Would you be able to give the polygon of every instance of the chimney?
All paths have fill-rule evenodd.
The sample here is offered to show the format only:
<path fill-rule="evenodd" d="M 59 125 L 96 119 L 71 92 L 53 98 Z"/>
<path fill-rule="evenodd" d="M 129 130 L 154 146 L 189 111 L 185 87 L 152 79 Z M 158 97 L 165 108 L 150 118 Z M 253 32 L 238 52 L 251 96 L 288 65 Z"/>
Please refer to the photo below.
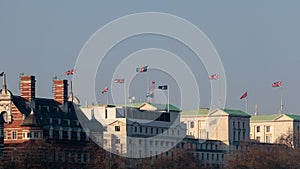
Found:
<path fill-rule="evenodd" d="M 67 102 L 68 98 L 68 81 L 64 79 L 65 80 L 59 79 L 54 79 L 53 82 L 53 90 L 54 100 L 61 104 L 65 104 L 63 103 Z"/>
<path fill-rule="evenodd" d="M 35 76 L 31 76 L 21 75 L 20 78 L 20 85 L 21 97 L 29 101 L 32 101 L 35 97 Z"/>

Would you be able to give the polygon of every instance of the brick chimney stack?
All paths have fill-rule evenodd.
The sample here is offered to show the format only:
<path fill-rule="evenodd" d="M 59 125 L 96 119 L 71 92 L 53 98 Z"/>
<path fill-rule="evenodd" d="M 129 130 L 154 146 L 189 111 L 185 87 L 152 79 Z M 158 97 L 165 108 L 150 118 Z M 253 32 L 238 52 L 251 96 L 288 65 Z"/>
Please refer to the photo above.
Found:
<path fill-rule="evenodd" d="M 27 100 L 30 101 L 34 99 L 35 97 L 35 76 L 31 76 L 21 75 L 20 78 L 20 87 L 21 97 L 22 97 Z"/>
<path fill-rule="evenodd" d="M 67 102 L 68 98 L 68 81 L 66 80 L 58 79 L 54 79 L 53 82 L 53 90 L 54 100 L 60 103 L 61 104 L 65 104 L 63 103 Z"/>

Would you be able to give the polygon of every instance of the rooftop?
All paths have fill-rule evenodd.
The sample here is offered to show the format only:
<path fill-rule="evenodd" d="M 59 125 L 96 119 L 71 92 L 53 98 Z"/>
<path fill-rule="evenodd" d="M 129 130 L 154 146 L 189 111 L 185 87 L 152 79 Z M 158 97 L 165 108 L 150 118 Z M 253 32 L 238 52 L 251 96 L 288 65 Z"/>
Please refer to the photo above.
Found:
<path fill-rule="evenodd" d="M 276 119 L 278 117 L 282 115 L 288 116 L 290 118 L 294 120 L 300 121 L 300 115 L 290 114 L 270 114 L 266 115 L 260 115 L 252 116 L 250 120 L 255 122 L 259 122 L 272 121 Z"/>

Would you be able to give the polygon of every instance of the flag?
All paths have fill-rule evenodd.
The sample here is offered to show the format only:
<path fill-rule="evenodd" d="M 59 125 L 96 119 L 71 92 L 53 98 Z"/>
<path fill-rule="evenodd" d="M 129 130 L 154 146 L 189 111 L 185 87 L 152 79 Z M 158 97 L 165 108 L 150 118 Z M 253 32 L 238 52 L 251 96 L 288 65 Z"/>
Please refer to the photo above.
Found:
<path fill-rule="evenodd" d="M 161 85 L 157 87 L 159 88 L 157 89 L 166 90 L 168 89 L 168 85 Z"/>
<path fill-rule="evenodd" d="M 246 92 L 239 98 L 242 99 L 243 99 L 247 97 L 247 92 Z"/>
<path fill-rule="evenodd" d="M 4 72 L 1 72 L 0 75 L 0 77 L 4 75 Z"/>
<path fill-rule="evenodd" d="M 143 66 L 145 67 L 136 68 L 136 72 L 147 72 L 148 68 L 148 66 Z"/>
<path fill-rule="evenodd" d="M 109 88 L 107 86 L 103 88 L 101 92 L 102 94 L 109 91 Z"/>
<path fill-rule="evenodd" d="M 153 98 L 154 97 L 154 93 L 152 91 L 151 93 L 147 93 L 146 97 L 149 98 Z"/>
<path fill-rule="evenodd" d="M 210 76 L 209 79 L 210 80 L 217 80 L 221 77 L 220 76 L 219 74 L 214 74 Z"/>
<path fill-rule="evenodd" d="M 76 69 L 73 69 L 69 70 L 66 72 L 65 71 L 65 75 L 72 75 L 76 73 Z"/>
<path fill-rule="evenodd" d="M 282 81 L 276 81 L 278 82 L 274 82 L 272 85 L 272 87 L 281 87 L 282 85 Z"/>
<path fill-rule="evenodd" d="M 125 81 L 125 79 L 115 79 L 114 82 L 117 83 L 124 83 Z"/>

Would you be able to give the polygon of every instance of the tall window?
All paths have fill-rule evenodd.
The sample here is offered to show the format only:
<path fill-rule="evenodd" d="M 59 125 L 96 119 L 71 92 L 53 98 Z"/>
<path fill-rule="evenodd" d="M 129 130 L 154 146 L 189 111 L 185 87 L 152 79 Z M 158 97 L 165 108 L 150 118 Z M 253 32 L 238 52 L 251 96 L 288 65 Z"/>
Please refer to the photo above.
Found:
<path fill-rule="evenodd" d="M 270 143 L 271 141 L 271 140 L 270 136 L 266 136 L 266 143 Z"/>
<path fill-rule="evenodd" d="M 257 135 L 256 140 L 260 142 L 260 136 L 258 136 Z"/>
<path fill-rule="evenodd" d="M 105 109 L 105 119 L 107 119 L 107 109 Z"/>
<path fill-rule="evenodd" d="M 266 132 L 270 132 L 270 126 L 266 126 Z"/>
<path fill-rule="evenodd" d="M 12 139 L 16 140 L 17 138 L 17 131 L 12 131 Z"/>
<path fill-rule="evenodd" d="M 235 121 L 233 121 L 233 128 L 235 128 Z"/>
<path fill-rule="evenodd" d="M 260 126 L 257 126 L 256 131 L 259 132 L 260 132 Z"/>
<path fill-rule="evenodd" d="M 236 133 L 237 132 L 233 131 L 233 138 L 234 142 L 236 138 Z"/>
<path fill-rule="evenodd" d="M 190 128 L 194 128 L 194 122 L 192 122 L 194 121 L 190 122 Z"/>

